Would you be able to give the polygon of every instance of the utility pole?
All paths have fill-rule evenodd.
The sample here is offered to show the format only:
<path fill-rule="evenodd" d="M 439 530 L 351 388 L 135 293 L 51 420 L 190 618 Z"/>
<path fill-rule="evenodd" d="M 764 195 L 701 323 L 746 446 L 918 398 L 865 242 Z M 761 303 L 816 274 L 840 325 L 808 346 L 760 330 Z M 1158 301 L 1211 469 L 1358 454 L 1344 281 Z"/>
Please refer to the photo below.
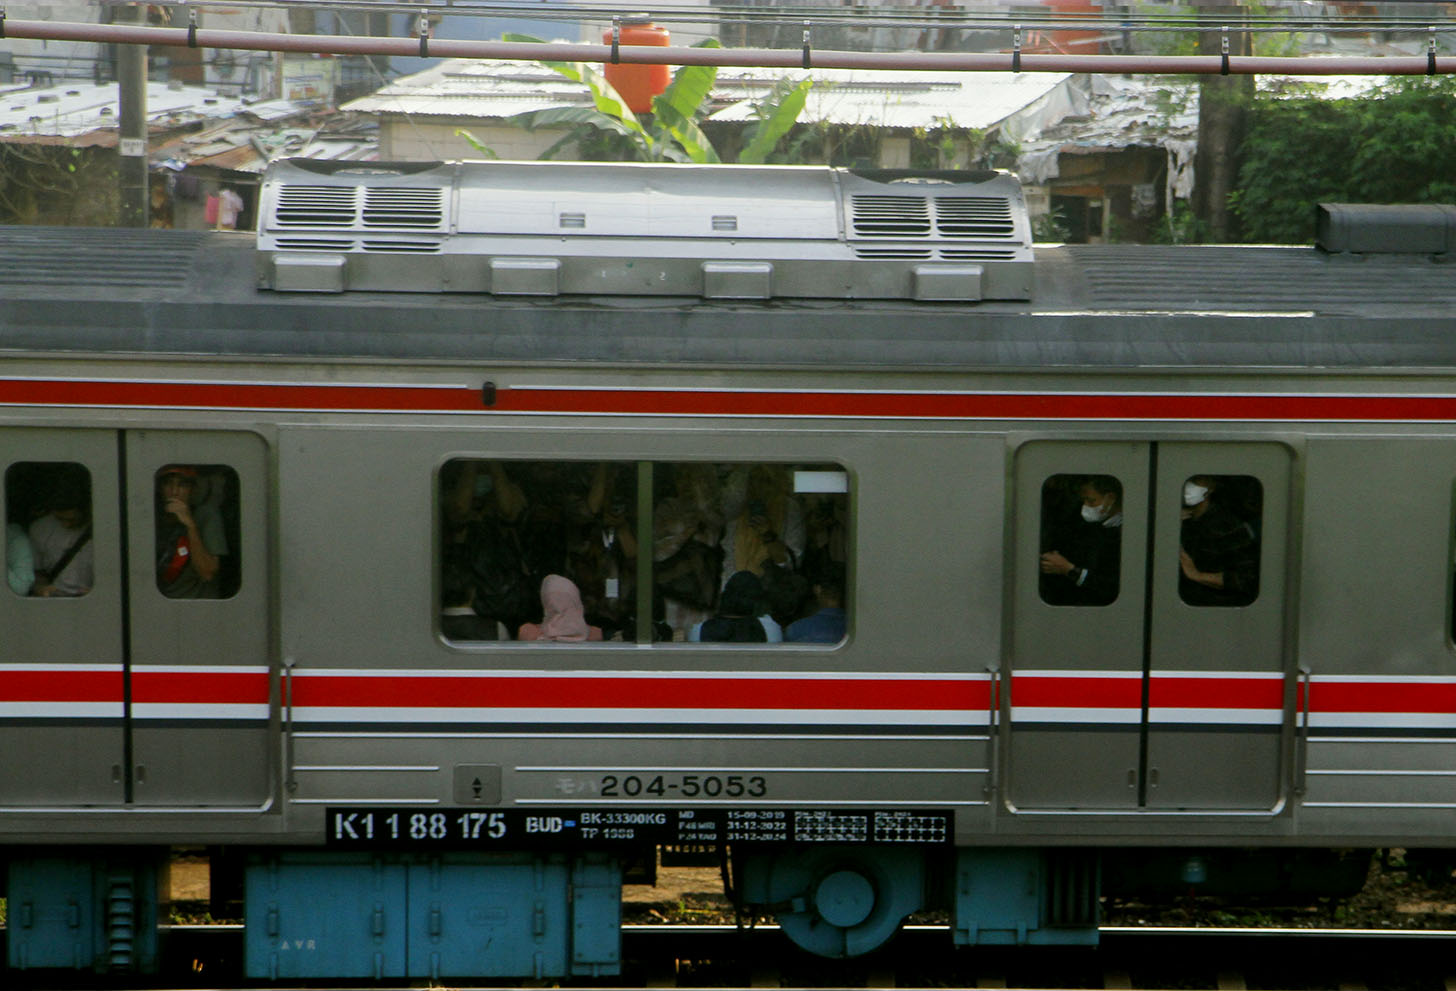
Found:
<path fill-rule="evenodd" d="M 118 224 L 123 227 L 148 227 L 150 198 L 148 167 L 148 141 L 146 95 L 147 73 L 147 48 L 143 45 L 125 44 L 118 47 L 118 79 L 120 110 L 120 131 L 118 153 L 118 178 L 120 206 Z M 140 25 L 145 23 L 145 5 L 133 4 L 116 8 L 116 20 Z"/>
<path fill-rule="evenodd" d="M 1254 77 L 1250 75 L 1208 76 L 1200 77 L 1200 99 L 1198 141 L 1195 162 L 1194 214 L 1206 222 L 1212 239 L 1221 243 L 1233 240 L 1237 227 L 1236 218 L 1229 209 L 1229 195 L 1236 185 L 1248 115 L 1254 96 Z M 1251 36 L 1248 31 L 1226 29 L 1220 32 L 1204 31 L 1199 34 L 1199 54 L 1239 57 L 1251 55 Z M 1198 11 L 1238 23 L 1247 12 L 1238 2 L 1227 3 L 1220 1 L 1215 3 L 1198 5 Z"/>

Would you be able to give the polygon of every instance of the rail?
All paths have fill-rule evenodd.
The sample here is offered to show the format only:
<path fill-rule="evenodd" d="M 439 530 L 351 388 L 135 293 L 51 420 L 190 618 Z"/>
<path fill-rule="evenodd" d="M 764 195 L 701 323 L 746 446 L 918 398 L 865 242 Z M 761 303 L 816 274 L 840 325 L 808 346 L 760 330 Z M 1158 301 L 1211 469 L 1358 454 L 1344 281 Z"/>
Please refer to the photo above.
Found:
<path fill-rule="evenodd" d="M 856 52 L 812 49 L 807 40 L 802 48 L 786 49 L 613 46 L 605 44 L 535 43 L 434 39 L 425 34 L 403 38 L 306 35 L 177 27 L 40 21 L 6 18 L 0 7 L 0 38 L 341 55 L 378 55 L 501 60 L 609 62 L 730 67 L 784 67 L 963 72 L 1045 72 L 1200 75 L 1432 75 L 1456 73 L 1456 56 L 1437 56 L 1433 45 L 1425 55 L 1381 57 L 1284 57 L 1228 55 L 1173 56 L 1038 54 L 1021 52 Z"/>

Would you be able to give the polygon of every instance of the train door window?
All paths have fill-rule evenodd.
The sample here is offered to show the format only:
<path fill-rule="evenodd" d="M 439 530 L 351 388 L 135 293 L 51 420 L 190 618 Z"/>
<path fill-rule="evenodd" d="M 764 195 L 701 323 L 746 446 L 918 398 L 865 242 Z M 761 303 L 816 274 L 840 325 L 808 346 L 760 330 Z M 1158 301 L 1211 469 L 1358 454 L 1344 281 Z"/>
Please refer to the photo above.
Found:
<path fill-rule="evenodd" d="M 13 594 L 46 597 L 77 597 L 89 594 L 94 583 L 94 552 L 91 477 L 85 466 L 71 462 L 19 462 L 8 466 L 5 476 L 7 581 Z"/>
<path fill-rule="evenodd" d="M 447 462 L 440 474 L 441 563 L 440 614 L 442 634 L 451 641 L 530 640 L 636 640 L 637 468 L 633 462 L 559 462 L 458 459 Z M 551 602 L 551 615 L 542 598 Z"/>
<path fill-rule="evenodd" d="M 846 636 L 849 497 L 848 474 L 833 464 L 754 464 L 670 463 L 654 465 L 653 548 L 658 639 L 745 643 L 839 643 Z"/>
<path fill-rule="evenodd" d="M 155 552 L 157 589 L 170 599 L 221 599 L 235 596 L 240 586 L 239 482 L 235 469 L 225 465 L 203 464 L 168 464 L 157 470 L 154 477 L 155 497 Z"/>
<path fill-rule="evenodd" d="M 1244 475 L 1195 475 L 1185 479 L 1182 487 L 1179 592 L 1182 601 L 1193 606 L 1238 607 L 1252 604 L 1258 598 L 1263 489 L 1258 479 Z"/>
<path fill-rule="evenodd" d="M 1055 474 L 1044 480 L 1041 495 L 1041 542 L 1039 591 L 1042 601 L 1055 606 L 1108 606 L 1118 598 L 1122 551 L 1122 481 L 1109 474 Z"/>

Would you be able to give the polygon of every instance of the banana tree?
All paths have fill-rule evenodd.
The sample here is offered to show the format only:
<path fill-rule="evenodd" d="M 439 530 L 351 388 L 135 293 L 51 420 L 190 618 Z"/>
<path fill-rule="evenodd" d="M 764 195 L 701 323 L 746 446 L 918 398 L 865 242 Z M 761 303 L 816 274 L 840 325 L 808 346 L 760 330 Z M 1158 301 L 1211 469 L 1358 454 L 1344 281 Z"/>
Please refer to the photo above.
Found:
<path fill-rule="evenodd" d="M 552 158 L 596 132 L 617 137 L 620 153 L 634 161 L 709 164 L 721 162 L 722 158 L 699 124 L 718 72 L 715 66 L 682 66 L 677 69 L 667 90 L 653 97 L 651 113 L 645 121 L 632 112 L 601 71 L 589 63 L 544 61 L 540 64 L 587 88 L 593 104 L 589 107 L 563 107 L 521 114 L 509 119 L 528 130 L 566 127 L 566 134 L 539 156 L 543 159 Z M 760 111 L 761 118 L 739 161 L 761 164 L 801 114 L 811 81 L 807 79 L 788 88 L 780 87 Z M 541 39 L 509 33 L 503 39 L 512 42 L 539 43 Z M 707 39 L 694 47 L 720 47 L 716 39 Z"/>

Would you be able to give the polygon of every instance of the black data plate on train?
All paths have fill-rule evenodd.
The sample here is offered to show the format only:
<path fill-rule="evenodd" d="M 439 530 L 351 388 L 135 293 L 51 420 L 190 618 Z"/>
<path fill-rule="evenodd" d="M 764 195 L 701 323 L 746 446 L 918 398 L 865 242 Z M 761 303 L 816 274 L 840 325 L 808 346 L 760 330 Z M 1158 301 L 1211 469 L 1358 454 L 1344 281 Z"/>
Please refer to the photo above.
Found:
<path fill-rule="evenodd" d="M 414 849 L 559 849 L 661 844 L 847 843 L 904 846 L 947 845 L 953 840 L 953 812 L 949 810 L 846 809 L 630 809 L 564 807 L 532 809 L 497 809 L 459 808 L 422 810 L 417 807 L 333 807 L 326 809 L 326 843 L 334 847 Z"/>

